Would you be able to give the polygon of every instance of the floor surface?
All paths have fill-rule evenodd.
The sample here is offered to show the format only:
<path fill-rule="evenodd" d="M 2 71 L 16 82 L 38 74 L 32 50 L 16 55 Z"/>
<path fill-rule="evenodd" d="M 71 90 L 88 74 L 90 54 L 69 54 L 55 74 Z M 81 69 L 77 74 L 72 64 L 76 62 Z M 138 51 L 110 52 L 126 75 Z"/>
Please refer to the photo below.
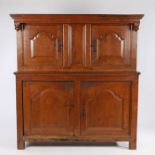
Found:
<path fill-rule="evenodd" d="M 0 133 L 1 133 L 0 138 L 0 155 L 155 155 L 155 131 L 147 131 L 145 130 L 139 131 L 138 138 L 138 143 L 137 150 L 129 150 L 128 147 L 128 143 L 126 142 L 118 142 L 117 145 L 93 146 L 45 146 L 39 146 L 41 145 L 35 146 L 33 145 L 28 147 L 24 150 L 17 150 L 16 147 L 16 137 L 14 133 L 9 133 L 10 129 L 6 135 L 7 130 L 2 129 Z M 5 131 L 5 134 L 1 134 L 4 133 Z"/>

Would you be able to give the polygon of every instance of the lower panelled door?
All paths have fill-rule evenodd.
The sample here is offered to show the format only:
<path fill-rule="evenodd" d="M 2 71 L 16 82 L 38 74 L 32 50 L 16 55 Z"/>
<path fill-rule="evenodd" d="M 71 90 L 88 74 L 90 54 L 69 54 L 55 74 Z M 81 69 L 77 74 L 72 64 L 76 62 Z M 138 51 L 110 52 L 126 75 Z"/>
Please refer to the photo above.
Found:
<path fill-rule="evenodd" d="M 24 108 L 24 135 L 29 136 L 29 135 L 33 136 L 37 136 L 37 135 L 61 137 L 62 136 L 72 136 L 73 134 L 73 123 L 74 115 L 73 117 L 74 109 L 74 83 L 69 81 L 53 81 L 49 82 L 47 81 L 40 82 L 34 81 L 32 82 L 24 82 L 23 87 L 23 94 L 24 100 L 23 104 Z"/>
<path fill-rule="evenodd" d="M 129 133 L 129 121 L 130 99 L 130 89 L 131 85 L 130 82 L 115 82 L 93 81 L 84 81 L 82 82 L 81 83 L 81 135 L 83 136 L 100 137 L 110 135 L 128 135 Z"/>

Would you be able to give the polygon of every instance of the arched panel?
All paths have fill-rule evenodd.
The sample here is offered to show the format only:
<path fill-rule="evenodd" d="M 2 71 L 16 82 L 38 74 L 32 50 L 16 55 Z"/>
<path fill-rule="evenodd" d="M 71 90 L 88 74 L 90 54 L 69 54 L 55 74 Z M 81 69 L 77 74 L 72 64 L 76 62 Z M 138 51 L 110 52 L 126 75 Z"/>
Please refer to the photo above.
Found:
<path fill-rule="evenodd" d="M 123 109 L 123 97 L 118 96 L 113 90 L 107 89 L 99 90 L 101 89 L 96 88 L 94 93 L 89 96 L 87 101 L 87 105 L 85 105 L 87 110 L 86 111 L 88 119 L 88 127 L 95 127 L 114 128 L 121 128 L 122 126 L 122 119 L 123 113 L 122 115 Z M 95 115 L 95 118 L 92 114 L 92 111 Z M 108 118 L 113 118 L 111 119 Z M 113 108 L 110 108 L 111 107 Z"/>
<path fill-rule="evenodd" d="M 58 54 L 57 39 L 54 34 L 51 33 L 51 34 L 44 32 L 39 32 L 35 34 L 30 40 L 30 48 L 31 58 L 42 57 L 54 57 L 52 58 L 57 59 Z"/>

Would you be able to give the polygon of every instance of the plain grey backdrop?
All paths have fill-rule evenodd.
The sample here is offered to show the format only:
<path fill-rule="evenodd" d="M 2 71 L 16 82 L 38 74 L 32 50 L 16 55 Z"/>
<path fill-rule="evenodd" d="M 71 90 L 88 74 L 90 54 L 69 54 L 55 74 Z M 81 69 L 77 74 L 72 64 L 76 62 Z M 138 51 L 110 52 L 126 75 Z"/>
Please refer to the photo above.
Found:
<path fill-rule="evenodd" d="M 16 32 L 14 28 L 13 20 L 9 16 L 10 13 L 58 13 L 87 14 L 132 14 L 141 13 L 145 15 L 141 22 L 140 29 L 138 35 L 138 53 L 137 70 L 141 72 L 139 86 L 139 92 L 138 131 L 145 129 L 149 132 L 155 130 L 155 0 L 30 0 L 32 1 L 24 0 L 0 0 L 0 139 L 6 135 L 9 134 L 16 138 L 16 102 L 15 77 L 12 73 L 17 70 L 16 37 Z M 10 141 L 9 136 L 6 141 Z M 16 145 L 16 141 L 14 141 L 14 145 Z"/>

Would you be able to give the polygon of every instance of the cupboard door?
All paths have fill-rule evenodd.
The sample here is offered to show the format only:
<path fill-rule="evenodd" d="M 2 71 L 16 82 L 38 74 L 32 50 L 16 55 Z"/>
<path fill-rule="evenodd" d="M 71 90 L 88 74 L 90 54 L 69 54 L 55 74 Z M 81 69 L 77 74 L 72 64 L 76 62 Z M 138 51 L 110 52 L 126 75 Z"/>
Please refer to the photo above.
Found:
<path fill-rule="evenodd" d="M 96 81 L 92 82 L 81 82 L 81 135 L 92 135 L 101 136 L 105 134 L 125 134 L 125 135 L 129 133 L 129 119 L 130 87 L 130 83 L 128 82 L 109 82 Z"/>
<path fill-rule="evenodd" d="M 74 103 L 75 105 L 74 98 L 74 93 L 73 88 L 74 90 L 74 84 L 71 82 L 62 82 L 58 81 L 60 82 L 25 82 L 23 87 L 24 103 L 24 134 L 27 135 L 43 135 L 66 136 L 73 135 L 73 121 Z"/>
<path fill-rule="evenodd" d="M 62 25 L 58 24 L 54 24 L 52 25 L 25 25 L 23 34 L 24 48 L 24 66 L 30 66 L 45 67 L 49 66 L 54 68 L 55 67 L 62 66 L 62 59 L 63 55 L 62 46 L 63 41 L 62 30 L 63 30 Z"/>
<path fill-rule="evenodd" d="M 114 70 L 116 67 L 116 69 L 125 68 L 129 67 L 129 66 L 131 62 L 131 57 L 130 52 L 131 54 L 130 47 L 130 31 L 129 26 L 124 26 L 98 25 L 92 25 L 91 32 L 91 64 L 92 66 L 97 68 L 112 69 Z"/>

